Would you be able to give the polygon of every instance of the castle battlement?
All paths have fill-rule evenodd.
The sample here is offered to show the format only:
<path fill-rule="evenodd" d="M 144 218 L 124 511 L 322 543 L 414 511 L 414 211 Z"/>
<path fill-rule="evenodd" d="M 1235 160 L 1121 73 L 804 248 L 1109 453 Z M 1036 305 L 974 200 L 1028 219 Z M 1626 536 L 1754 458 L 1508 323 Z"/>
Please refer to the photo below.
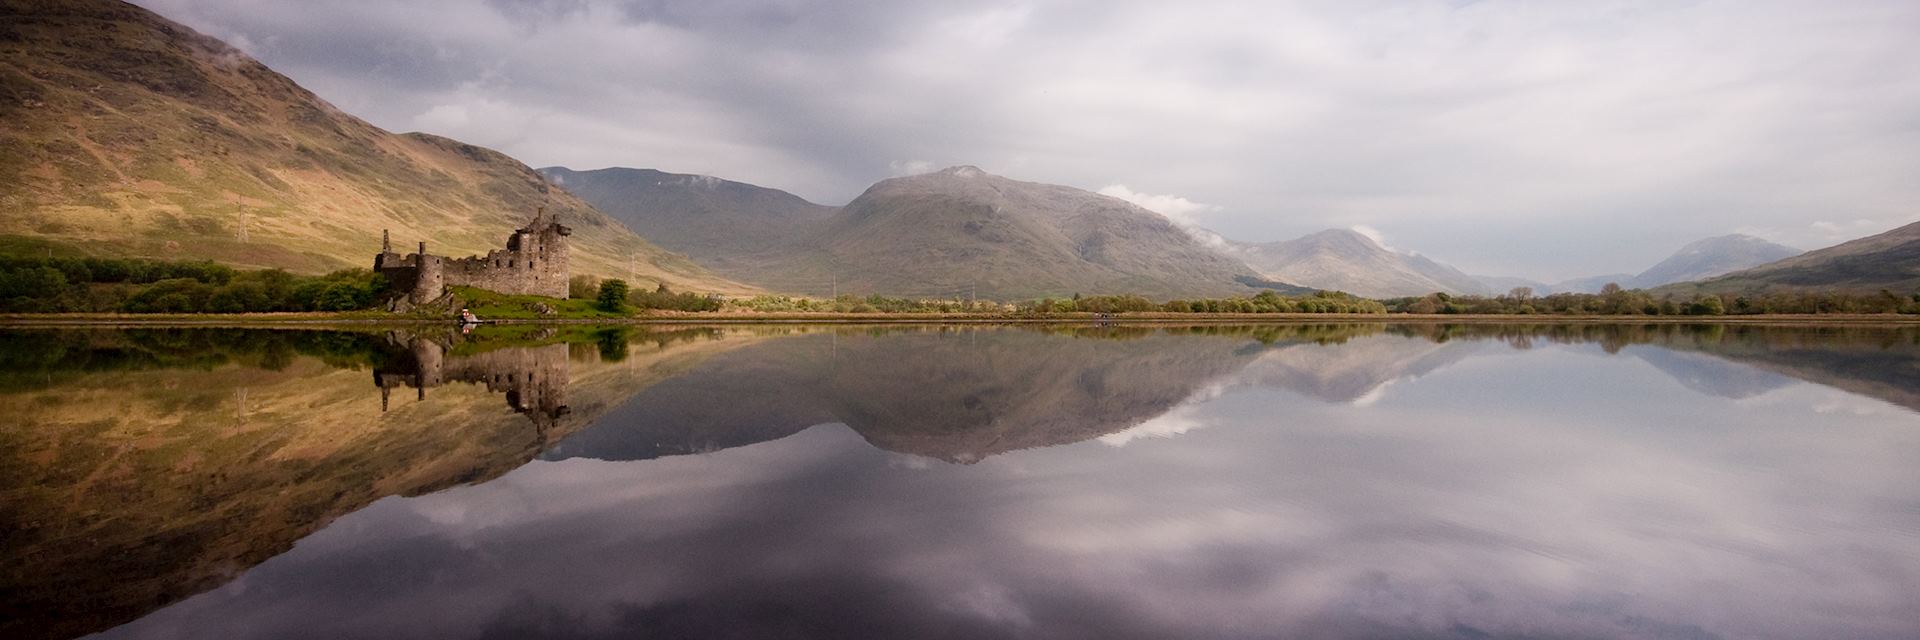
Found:
<path fill-rule="evenodd" d="M 528 224 L 509 235 L 503 249 L 490 250 L 486 255 L 452 258 L 427 254 L 427 242 L 420 242 L 416 253 L 400 254 L 392 250 L 390 234 L 383 231 L 382 251 L 375 257 L 373 270 L 387 277 L 393 289 L 402 293 L 408 303 L 418 305 L 438 299 L 450 286 L 469 286 L 507 294 L 529 294 L 563 299 L 568 296 L 570 228 L 560 224 L 542 208 Z"/>

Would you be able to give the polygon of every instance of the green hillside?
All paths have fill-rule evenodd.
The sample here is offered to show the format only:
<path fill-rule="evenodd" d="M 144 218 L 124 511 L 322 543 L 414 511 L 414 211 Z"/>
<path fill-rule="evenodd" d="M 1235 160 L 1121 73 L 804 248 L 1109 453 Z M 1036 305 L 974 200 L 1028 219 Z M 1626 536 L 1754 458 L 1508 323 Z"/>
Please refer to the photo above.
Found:
<path fill-rule="evenodd" d="M 548 184 L 531 168 L 495 151 L 427 134 L 393 134 L 341 111 L 236 49 L 140 8 L 115 1 L 31 2 L 0 0 L 0 220 L 0 252 L 213 259 L 234 265 L 314 272 L 369 264 L 385 228 L 403 249 L 425 239 L 434 253 L 462 256 L 496 248 L 543 204 L 575 229 L 574 272 L 669 282 L 677 288 L 713 291 L 749 290 L 648 242 L 585 202 Z"/>

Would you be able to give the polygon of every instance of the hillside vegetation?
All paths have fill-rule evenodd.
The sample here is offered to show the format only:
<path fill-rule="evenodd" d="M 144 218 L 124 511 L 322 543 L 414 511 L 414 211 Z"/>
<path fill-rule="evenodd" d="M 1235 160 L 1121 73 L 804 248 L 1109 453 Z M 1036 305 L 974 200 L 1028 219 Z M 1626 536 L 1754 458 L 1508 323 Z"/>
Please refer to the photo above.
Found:
<path fill-rule="evenodd" d="M 461 256 L 496 248 L 542 205 L 575 229 L 574 271 L 666 282 L 678 287 L 722 291 L 749 290 L 647 242 L 577 197 L 548 185 L 534 170 L 498 152 L 427 134 L 393 134 L 345 113 L 234 48 L 134 6 L 110 0 L 0 3 L 0 174 L 0 253 L 208 259 L 243 267 L 278 267 L 305 274 L 368 266 L 386 228 L 402 251 L 425 239 L 433 253 Z"/>

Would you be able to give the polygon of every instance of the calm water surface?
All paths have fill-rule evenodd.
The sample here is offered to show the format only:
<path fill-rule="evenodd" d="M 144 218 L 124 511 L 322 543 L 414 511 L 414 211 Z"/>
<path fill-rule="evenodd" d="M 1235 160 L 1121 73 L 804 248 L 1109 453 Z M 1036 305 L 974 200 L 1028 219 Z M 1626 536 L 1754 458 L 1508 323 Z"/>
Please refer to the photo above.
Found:
<path fill-rule="evenodd" d="M 0 636 L 31 638 L 701 638 L 1262 638 L 1341 637 L 1906 638 L 1920 636 L 1920 337 L 1915 328 L 1297 325 L 1268 327 L 983 329 L 743 328 L 671 330 L 491 327 L 481 332 L 166 330 L 0 331 Z"/>

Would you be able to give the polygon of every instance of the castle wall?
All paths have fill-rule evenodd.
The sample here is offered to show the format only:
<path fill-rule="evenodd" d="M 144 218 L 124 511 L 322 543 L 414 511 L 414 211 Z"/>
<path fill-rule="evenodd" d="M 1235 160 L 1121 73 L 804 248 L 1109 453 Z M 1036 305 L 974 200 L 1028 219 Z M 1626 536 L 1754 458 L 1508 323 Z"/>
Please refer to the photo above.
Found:
<path fill-rule="evenodd" d="M 426 243 L 420 243 L 419 252 L 402 256 L 391 251 L 390 243 L 383 243 L 383 251 L 375 257 L 374 270 L 387 278 L 393 291 L 405 293 L 409 303 L 422 304 L 436 299 L 450 286 L 469 286 L 501 293 L 535 295 L 564 299 L 568 297 L 569 261 L 570 255 L 567 240 L 571 230 L 546 218 L 541 214 L 529 226 L 515 231 L 508 239 L 504 250 L 492 250 L 487 255 L 454 259 L 426 254 Z"/>
<path fill-rule="evenodd" d="M 505 394 L 508 407 L 525 415 L 543 430 L 570 413 L 566 388 L 570 377 L 567 345 L 556 344 L 534 347 L 500 349 L 467 356 L 448 356 L 444 344 L 422 337 L 407 339 L 406 350 L 374 371 L 374 382 L 383 391 L 398 387 L 413 387 L 424 400 L 426 389 L 453 383 L 483 384 L 490 392 Z"/>
<path fill-rule="evenodd" d="M 469 286 L 508 294 L 529 294 L 565 299 L 568 293 L 567 280 L 570 274 L 564 260 L 557 260 L 537 252 L 494 250 L 484 257 L 472 257 L 447 260 L 444 270 L 444 283 L 449 286 Z"/>

